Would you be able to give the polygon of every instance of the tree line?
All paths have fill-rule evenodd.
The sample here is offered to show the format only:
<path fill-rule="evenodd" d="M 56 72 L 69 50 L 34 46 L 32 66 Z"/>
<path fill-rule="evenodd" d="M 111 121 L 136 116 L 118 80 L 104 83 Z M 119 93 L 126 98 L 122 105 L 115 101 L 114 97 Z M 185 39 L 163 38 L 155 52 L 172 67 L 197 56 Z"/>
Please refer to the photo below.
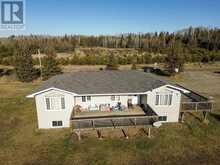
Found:
<path fill-rule="evenodd" d="M 36 51 L 37 50 L 49 45 L 54 48 L 56 52 L 64 52 L 73 51 L 79 47 L 93 47 L 116 48 L 133 48 L 138 49 L 149 52 L 160 53 L 166 53 L 167 47 L 174 42 L 181 42 L 183 47 L 188 49 L 189 51 L 193 51 L 193 49 L 204 49 L 208 51 L 218 51 L 220 48 L 220 29 L 194 28 L 190 27 L 188 29 L 174 33 L 165 32 L 145 33 L 131 33 L 112 36 L 106 36 L 102 35 L 98 36 L 69 35 L 59 36 L 42 36 L 38 35 L 22 36 L 11 36 L 1 41 L 0 46 L 0 57 L 9 56 L 16 42 L 22 41 L 30 44 L 31 48 Z"/>
<path fill-rule="evenodd" d="M 204 62 L 202 63 L 220 61 L 220 29 L 194 28 L 190 27 L 190 28 L 174 33 L 165 32 L 155 33 L 132 33 L 110 36 L 106 36 L 102 35 L 98 36 L 69 35 L 59 36 L 41 36 L 37 35 L 23 36 L 12 36 L 0 39 L 0 64 L 9 65 L 14 65 L 19 79 L 22 81 L 28 81 L 33 79 L 39 74 L 39 70 L 34 67 L 35 64 L 39 64 L 38 59 L 33 59 L 31 55 L 36 54 L 38 50 L 47 55 L 42 58 L 43 68 L 42 74 L 45 79 L 53 75 L 61 72 L 57 64 L 67 65 L 68 64 L 77 64 L 82 65 L 87 64 L 94 65 L 98 64 L 107 65 L 107 68 L 114 69 L 120 64 L 132 64 L 132 68 L 135 69 L 137 64 L 145 64 L 157 62 L 161 62 L 166 63 L 167 69 L 172 73 L 174 73 L 176 69 L 183 70 L 185 62 Z M 122 49 L 134 49 L 137 53 L 126 55 L 118 55 L 113 52 L 103 55 L 91 54 L 87 54 L 83 56 L 75 55 L 70 58 L 56 58 L 56 53 L 63 52 L 73 52 L 80 48 L 85 48 L 83 47 L 95 48 L 99 47 L 106 48 L 110 48 L 115 50 Z"/>

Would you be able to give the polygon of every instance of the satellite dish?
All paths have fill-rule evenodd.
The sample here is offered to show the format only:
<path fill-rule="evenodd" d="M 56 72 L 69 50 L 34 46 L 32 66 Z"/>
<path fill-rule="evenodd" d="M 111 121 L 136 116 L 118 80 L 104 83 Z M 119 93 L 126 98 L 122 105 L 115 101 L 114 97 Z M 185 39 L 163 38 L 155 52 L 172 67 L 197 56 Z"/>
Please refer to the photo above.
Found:
<path fill-rule="evenodd" d="M 154 122 L 153 125 L 153 126 L 158 128 L 163 124 L 159 121 L 156 121 L 158 122 Z"/>

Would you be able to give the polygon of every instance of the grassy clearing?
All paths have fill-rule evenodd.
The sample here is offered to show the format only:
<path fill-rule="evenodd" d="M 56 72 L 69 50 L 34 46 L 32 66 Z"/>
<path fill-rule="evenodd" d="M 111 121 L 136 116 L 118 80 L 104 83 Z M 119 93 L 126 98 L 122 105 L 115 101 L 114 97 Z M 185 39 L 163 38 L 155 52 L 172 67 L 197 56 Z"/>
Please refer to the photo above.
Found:
<path fill-rule="evenodd" d="M 97 140 L 95 132 L 91 131 L 83 134 L 83 140 L 80 142 L 77 141 L 75 135 L 70 134 L 70 129 L 54 130 L 49 130 L 45 131 L 36 129 L 37 123 L 34 101 L 25 97 L 32 89 L 39 85 L 39 82 L 31 83 L 21 83 L 7 79 L 1 79 L 0 84 L 0 164 L 18 165 L 22 164 L 27 165 L 34 165 L 87 164 L 219 164 L 220 159 L 219 155 L 220 151 L 220 115 L 218 115 L 218 108 L 216 111 L 217 115 L 208 115 L 209 123 L 200 122 L 201 114 L 187 114 L 185 124 L 167 124 L 158 129 L 154 129 L 152 132 L 153 137 L 149 139 L 141 130 L 129 129 L 128 131 L 131 137 L 126 141 L 119 130 L 104 131 L 104 140 Z M 219 88 L 220 80 L 219 76 L 211 72 L 198 71 L 194 72 L 188 71 L 173 80 L 183 84 L 196 90 L 200 91 L 204 94 L 213 95 L 217 101 L 217 108 L 219 107 L 220 92 Z"/>

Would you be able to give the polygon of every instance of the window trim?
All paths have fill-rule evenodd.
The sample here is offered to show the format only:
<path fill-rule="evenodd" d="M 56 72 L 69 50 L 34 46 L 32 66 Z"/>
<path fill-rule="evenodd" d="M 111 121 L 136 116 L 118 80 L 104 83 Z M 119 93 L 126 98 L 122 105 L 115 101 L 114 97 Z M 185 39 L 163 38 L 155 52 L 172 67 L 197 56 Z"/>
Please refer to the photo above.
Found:
<path fill-rule="evenodd" d="M 160 96 L 159 94 L 156 94 L 155 103 L 156 106 L 161 105 L 159 104 Z"/>
<path fill-rule="evenodd" d="M 159 122 L 160 121 L 164 122 L 167 121 L 167 116 L 159 116 L 158 120 L 159 118 Z M 164 119 L 165 117 L 165 120 L 161 120 L 161 118 Z"/>
<path fill-rule="evenodd" d="M 168 105 L 171 106 L 173 102 L 173 94 L 169 94 L 168 97 Z"/>
<path fill-rule="evenodd" d="M 87 102 L 91 102 L 91 96 L 86 96 L 86 100 Z M 88 98 L 89 98 L 89 99 L 88 100 Z"/>
<path fill-rule="evenodd" d="M 86 96 L 82 96 L 81 99 L 82 102 L 88 102 L 86 100 Z"/>
<path fill-rule="evenodd" d="M 63 121 L 61 120 L 53 120 L 51 123 L 53 128 L 56 128 L 63 127 Z M 57 125 L 54 125 L 54 121 L 56 124 Z M 58 124 L 61 123 L 61 125 Z"/>
<path fill-rule="evenodd" d="M 45 96 L 45 100 L 44 98 L 45 102 L 45 111 L 49 112 L 58 111 L 64 111 L 66 108 L 65 96 Z M 51 99 L 52 98 L 59 98 L 60 100 L 60 104 L 59 102 L 60 106 L 59 109 L 52 109 L 51 102 L 52 104 Z M 47 109 L 47 103 L 46 102 L 47 98 L 49 98 L 50 108 L 51 109 Z M 64 109 L 62 109 L 61 97 L 62 98 L 64 98 Z"/>
<path fill-rule="evenodd" d="M 66 107 L 65 97 L 63 96 L 59 99 L 61 99 L 61 108 L 63 111 Z"/>
<path fill-rule="evenodd" d="M 120 102 L 121 100 L 121 99 L 120 95 L 111 95 L 111 101 L 114 102 Z M 113 100 L 113 98 L 114 98 L 114 99 Z"/>
<path fill-rule="evenodd" d="M 156 93 L 155 102 L 155 106 L 159 106 L 162 107 L 165 106 L 163 107 L 172 106 L 173 102 L 173 93 L 169 92 L 170 93 L 162 93 L 158 92 Z M 162 94 L 164 97 L 164 102 L 166 102 L 166 104 L 160 104 L 161 102 L 161 98 Z"/>
<path fill-rule="evenodd" d="M 46 97 L 45 100 L 46 106 L 46 110 L 50 111 L 51 109 L 51 102 L 49 97 Z M 49 102 L 49 106 L 48 104 Z"/>
<path fill-rule="evenodd" d="M 57 121 L 58 126 L 63 126 L 63 122 L 64 121 L 61 120 Z"/>
<path fill-rule="evenodd" d="M 89 96 L 81 96 L 81 102 L 91 102 L 91 99 L 93 97 Z M 89 97 L 90 99 L 88 99 Z"/>
<path fill-rule="evenodd" d="M 115 95 L 111 95 L 111 101 L 115 101 L 116 100 Z"/>

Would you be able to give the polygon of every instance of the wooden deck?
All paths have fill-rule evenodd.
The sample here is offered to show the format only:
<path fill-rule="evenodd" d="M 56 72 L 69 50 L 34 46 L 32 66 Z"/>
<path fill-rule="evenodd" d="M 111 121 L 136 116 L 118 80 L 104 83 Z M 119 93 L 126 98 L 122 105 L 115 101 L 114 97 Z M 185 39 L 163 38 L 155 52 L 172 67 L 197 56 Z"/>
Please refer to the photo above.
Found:
<path fill-rule="evenodd" d="M 119 113 L 113 113 L 111 112 L 100 115 L 98 112 L 92 115 L 78 115 L 72 116 L 71 121 L 74 130 L 75 129 L 86 129 L 105 128 L 113 128 L 120 127 L 118 128 L 127 127 L 135 126 L 133 127 L 140 126 L 148 126 L 159 120 L 159 116 L 152 110 L 150 106 L 146 105 L 142 105 L 142 107 L 139 107 L 137 112 L 133 113 L 123 113 L 125 112 Z M 142 113 L 136 113 L 140 111 Z"/>
<path fill-rule="evenodd" d="M 80 118 L 95 117 L 99 116 L 103 117 L 108 116 L 116 116 L 133 115 L 145 115 L 145 113 L 141 107 L 137 106 L 135 106 L 135 107 L 127 109 L 114 111 L 100 111 L 102 110 L 91 111 L 87 110 L 79 112 L 72 114 L 72 118 Z"/>
<path fill-rule="evenodd" d="M 181 103 L 181 107 L 180 111 L 183 112 L 191 112 L 206 111 L 211 112 L 213 108 L 213 101 L 204 101 L 202 102 L 183 102 Z"/>
<path fill-rule="evenodd" d="M 182 100 L 180 110 L 180 112 L 211 112 L 213 109 L 213 105 L 214 101 L 209 98 L 198 93 L 190 89 L 184 87 L 178 84 L 178 86 L 191 92 L 189 93 L 182 93 Z"/>
<path fill-rule="evenodd" d="M 128 115 L 124 116 L 102 116 L 96 117 L 78 118 L 73 118 L 71 121 L 73 130 L 82 129 L 86 129 L 105 128 L 117 128 L 130 127 L 135 126 L 133 127 L 140 126 L 150 126 L 159 119 L 157 115 L 156 116 L 138 115 Z"/>

